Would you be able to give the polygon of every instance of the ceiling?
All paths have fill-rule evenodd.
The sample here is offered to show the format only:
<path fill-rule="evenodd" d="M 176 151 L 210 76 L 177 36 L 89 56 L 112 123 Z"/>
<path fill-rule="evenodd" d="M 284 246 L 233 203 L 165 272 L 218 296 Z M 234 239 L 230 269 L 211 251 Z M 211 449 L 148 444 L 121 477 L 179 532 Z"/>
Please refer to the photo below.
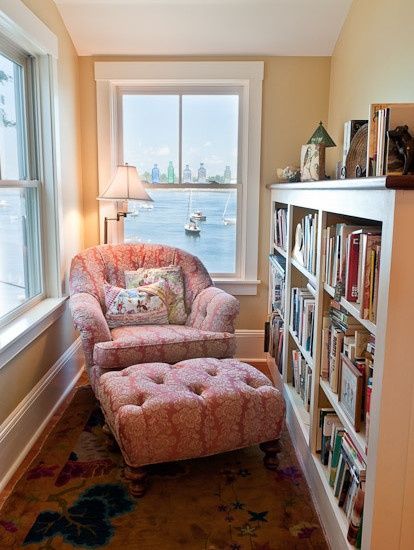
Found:
<path fill-rule="evenodd" d="M 352 0 L 55 0 L 74 43 L 79 55 L 119 54 L 130 55 L 303 55 L 309 56 L 330 55 L 347 14 Z"/>

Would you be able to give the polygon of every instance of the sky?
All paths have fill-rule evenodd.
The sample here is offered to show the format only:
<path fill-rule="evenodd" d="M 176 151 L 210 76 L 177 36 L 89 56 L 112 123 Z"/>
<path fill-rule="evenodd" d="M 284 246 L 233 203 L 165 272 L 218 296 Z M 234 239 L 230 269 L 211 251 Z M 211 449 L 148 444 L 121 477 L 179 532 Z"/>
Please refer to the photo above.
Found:
<path fill-rule="evenodd" d="M 207 177 L 223 176 L 227 165 L 231 167 L 232 182 L 237 176 L 238 120 L 238 95 L 184 95 L 182 106 L 182 124 L 183 170 L 187 163 L 192 171 L 192 177 L 196 177 L 201 161 L 207 171 Z M 136 166 L 141 176 L 146 171 L 150 172 L 156 162 L 161 172 L 167 173 L 168 162 L 173 161 L 176 177 L 178 176 L 179 154 L 179 95 L 140 95 L 136 94 L 123 96 L 123 133 L 124 161 Z"/>

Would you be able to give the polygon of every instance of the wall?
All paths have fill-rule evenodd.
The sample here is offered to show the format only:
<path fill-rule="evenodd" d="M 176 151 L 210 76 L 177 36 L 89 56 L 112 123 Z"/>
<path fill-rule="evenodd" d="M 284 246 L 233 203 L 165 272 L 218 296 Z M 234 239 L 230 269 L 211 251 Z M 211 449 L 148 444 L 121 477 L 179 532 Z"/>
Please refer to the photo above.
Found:
<path fill-rule="evenodd" d="M 57 35 L 59 42 L 58 74 L 60 131 L 61 173 L 63 221 L 62 233 L 64 249 L 64 263 L 67 271 L 71 257 L 83 247 L 82 190 L 80 142 L 80 120 L 78 58 L 71 40 L 53 0 L 24 0 L 25 5 Z M 70 345 L 76 338 L 68 311 L 64 315 L 20 354 L 0 370 L 0 423 L 6 418 Z"/>
<path fill-rule="evenodd" d="M 269 204 L 270 194 L 265 185 L 274 181 L 276 168 L 299 163 L 300 148 L 308 139 L 320 120 L 327 121 L 330 66 L 330 59 L 321 57 L 274 57 L 256 58 L 250 57 L 242 60 L 263 60 L 265 64 L 265 73 L 263 89 L 262 146 L 261 175 L 259 250 L 259 278 L 262 282 L 258 290 L 258 295 L 241 297 L 241 312 L 238 323 L 238 328 L 249 329 L 262 329 L 267 309 L 267 282 L 268 272 L 267 257 L 269 249 Z M 98 242 L 98 213 L 96 197 L 98 193 L 96 119 L 96 102 L 94 72 L 94 61 L 157 60 L 196 60 L 241 60 L 234 57 L 187 57 L 175 58 L 115 57 L 104 56 L 100 57 L 80 57 L 81 114 L 82 118 L 82 150 L 83 192 L 85 224 L 85 246 L 92 246 Z"/>
<path fill-rule="evenodd" d="M 343 124 L 346 120 L 367 118 L 369 104 L 376 102 L 414 102 L 414 73 L 413 68 L 414 36 L 411 23 L 414 17 L 414 2 L 410 0 L 402 0 L 392 3 L 387 0 L 354 0 L 334 50 L 331 65 L 330 105 L 329 110 L 329 132 L 337 144 L 337 148 L 328 152 L 328 165 L 330 172 L 334 171 L 335 163 L 340 159 L 343 141 Z"/>

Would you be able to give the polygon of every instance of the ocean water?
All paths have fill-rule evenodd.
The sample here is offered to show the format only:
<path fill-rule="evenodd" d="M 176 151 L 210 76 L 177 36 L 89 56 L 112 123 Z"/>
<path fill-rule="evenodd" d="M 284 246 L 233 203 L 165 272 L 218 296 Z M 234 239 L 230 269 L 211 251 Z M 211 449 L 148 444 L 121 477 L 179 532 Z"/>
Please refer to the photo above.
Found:
<path fill-rule="evenodd" d="M 125 242 L 145 242 L 172 245 L 183 249 L 199 257 L 211 273 L 234 273 L 236 269 L 236 225 L 225 225 L 222 221 L 227 202 L 225 217 L 235 218 L 237 209 L 237 195 L 236 190 L 192 191 L 190 196 L 189 190 L 163 190 L 150 188 L 149 193 L 154 200 L 152 209 L 143 208 L 143 203 L 131 203 L 129 210 L 135 210 L 136 215 L 128 216 L 125 220 Z M 201 210 L 207 217 L 206 221 L 197 223 L 202 228 L 199 236 L 185 234 L 184 226 L 187 221 L 189 211 Z"/>

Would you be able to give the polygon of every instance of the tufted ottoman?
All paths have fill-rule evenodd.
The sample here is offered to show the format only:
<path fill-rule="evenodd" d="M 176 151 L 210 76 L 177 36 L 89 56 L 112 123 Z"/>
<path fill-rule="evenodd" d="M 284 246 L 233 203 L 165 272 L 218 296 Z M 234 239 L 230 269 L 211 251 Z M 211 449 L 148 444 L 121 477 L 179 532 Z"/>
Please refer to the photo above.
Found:
<path fill-rule="evenodd" d="M 125 477 L 131 481 L 131 493 L 135 496 L 141 496 L 145 493 L 147 473 L 143 466 L 156 463 L 201 457 L 258 444 L 265 453 L 264 464 L 271 469 L 276 469 L 280 437 L 284 421 L 285 407 L 282 395 L 271 383 L 267 377 L 252 367 L 235 359 L 224 359 L 202 358 L 182 361 L 174 365 L 162 363 L 151 363 L 136 365 L 117 371 L 107 372 L 100 377 L 98 391 L 101 406 L 110 430 L 120 447 L 126 464 Z"/>

